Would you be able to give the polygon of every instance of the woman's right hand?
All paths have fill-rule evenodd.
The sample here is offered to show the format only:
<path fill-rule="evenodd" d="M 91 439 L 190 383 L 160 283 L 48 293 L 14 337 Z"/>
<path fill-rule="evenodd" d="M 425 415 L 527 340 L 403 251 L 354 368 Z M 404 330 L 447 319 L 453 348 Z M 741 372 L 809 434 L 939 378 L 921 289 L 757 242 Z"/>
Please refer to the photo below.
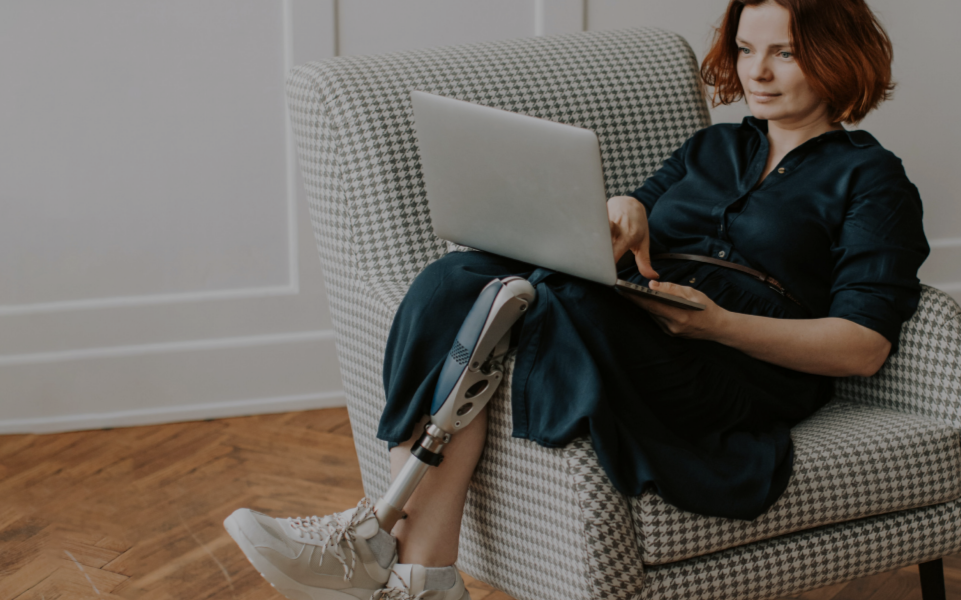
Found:
<path fill-rule="evenodd" d="M 653 269 L 650 259 L 650 241 L 646 209 L 638 200 L 630 196 L 617 196 L 609 199 L 607 203 L 615 263 L 629 250 L 633 252 L 638 269 L 641 274 L 649 279 L 658 279 L 659 275 Z"/>

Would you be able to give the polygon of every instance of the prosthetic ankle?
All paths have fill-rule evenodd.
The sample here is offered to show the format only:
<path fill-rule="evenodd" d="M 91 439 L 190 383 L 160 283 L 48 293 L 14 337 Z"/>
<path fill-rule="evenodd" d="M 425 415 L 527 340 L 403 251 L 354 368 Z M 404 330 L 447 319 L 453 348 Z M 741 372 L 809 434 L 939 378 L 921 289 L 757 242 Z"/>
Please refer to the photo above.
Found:
<path fill-rule="evenodd" d="M 384 496 L 375 505 L 376 517 L 382 529 L 389 532 L 397 521 L 404 516 L 403 507 L 429 468 L 440 464 L 443 459 L 442 450 L 456 432 L 466 427 L 486 405 L 503 379 L 503 363 L 510 349 L 511 328 L 523 315 L 536 296 L 533 286 L 520 276 L 493 280 L 483 289 L 460 329 L 440 373 L 431 408 L 431 417 L 424 433 L 412 448 L 412 454 Z"/>

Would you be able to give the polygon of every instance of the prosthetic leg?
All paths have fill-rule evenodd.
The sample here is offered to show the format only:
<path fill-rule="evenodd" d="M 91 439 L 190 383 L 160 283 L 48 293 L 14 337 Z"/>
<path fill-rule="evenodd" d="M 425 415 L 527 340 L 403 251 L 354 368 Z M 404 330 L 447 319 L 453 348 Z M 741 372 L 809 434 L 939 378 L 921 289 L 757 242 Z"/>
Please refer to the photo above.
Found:
<path fill-rule="evenodd" d="M 412 455 L 385 494 L 376 504 L 374 510 L 380 527 L 389 533 L 397 521 L 404 516 L 403 508 L 430 466 L 438 466 L 443 459 L 442 450 L 456 432 L 466 427 L 486 405 L 503 379 L 503 362 L 510 348 L 511 328 L 537 296 L 533 287 L 526 279 L 517 276 L 492 281 L 483 289 L 460 329 L 442 368 L 431 406 L 431 418 L 424 433 L 412 448 Z"/>

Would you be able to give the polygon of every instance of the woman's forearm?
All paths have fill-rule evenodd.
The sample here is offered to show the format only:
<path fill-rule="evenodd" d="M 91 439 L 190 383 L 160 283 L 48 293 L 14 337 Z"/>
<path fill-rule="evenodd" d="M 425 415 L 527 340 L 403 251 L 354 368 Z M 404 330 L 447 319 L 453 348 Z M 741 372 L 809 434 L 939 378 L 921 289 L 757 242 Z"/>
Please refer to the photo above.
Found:
<path fill-rule="evenodd" d="M 871 376 L 879 370 L 890 352 L 891 344 L 884 336 L 866 327 L 841 318 L 828 318 L 801 320 L 779 319 L 730 312 L 720 307 L 701 291 L 680 284 L 651 281 L 649 285 L 653 289 L 677 295 L 705 305 L 704 311 L 693 311 L 675 307 L 652 300 L 631 295 L 629 299 L 646 310 L 667 333 L 678 337 L 711 340 L 736 348 L 755 358 L 799 371 L 836 377 L 856 375 Z"/>
<path fill-rule="evenodd" d="M 713 340 L 738 349 L 755 358 L 803 372 L 839 377 L 855 375 L 869 376 L 880 370 L 890 351 L 891 343 L 877 332 L 847 320 L 839 318 L 826 318 L 806 320 L 778 319 L 727 312 L 711 336 Z"/>

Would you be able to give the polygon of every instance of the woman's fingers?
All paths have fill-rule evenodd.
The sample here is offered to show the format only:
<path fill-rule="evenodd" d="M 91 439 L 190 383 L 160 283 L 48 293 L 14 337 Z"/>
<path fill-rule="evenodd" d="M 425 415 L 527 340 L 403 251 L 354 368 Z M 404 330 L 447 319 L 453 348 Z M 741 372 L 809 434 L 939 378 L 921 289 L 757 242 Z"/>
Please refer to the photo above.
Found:
<path fill-rule="evenodd" d="M 657 274 L 650 265 L 646 210 L 635 198 L 626 196 L 619 196 L 609 199 L 607 206 L 615 260 L 619 260 L 628 250 L 635 250 L 639 271 L 648 278 L 658 278 Z"/>
<path fill-rule="evenodd" d="M 630 296 L 631 300 L 647 311 L 659 326 L 667 333 L 675 337 L 709 339 L 712 330 L 717 327 L 719 311 L 724 312 L 711 299 L 702 292 L 693 288 L 679 284 L 660 282 L 653 279 L 649 285 L 654 290 L 668 293 L 705 304 L 705 311 L 694 311 L 670 305 L 651 299 L 634 296 Z"/>
<path fill-rule="evenodd" d="M 694 289 L 690 287 L 668 282 L 652 281 L 651 282 L 650 288 L 693 300 L 698 294 Z"/>
<path fill-rule="evenodd" d="M 621 294 L 637 305 L 658 318 L 663 318 L 670 314 L 670 310 L 675 310 L 674 308 L 664 303 L 659 301 L 625 292 Z"/>
<path fill-rule="evenodd" d="M 628 249 L 626 243 L 618 238 L 612 239 L 613 251 L 615 263 L 625 254 Z"/>
<path fill-rule="evenodd" d="M 651 263 L 649 246 L 650 246 L 649 238 L 646 234 L 641 241 L 640 245 L 634 250 L 635 259 L 639 272 L 645 277 L 652 280 L 659 279 L 659 274 L 653 268 Z"/>
<path fill-rule="evenodd" d="M 615 263 L 624 255 L 628 248 L 627 242 L 624 240 L 624 236 L 621 233 L 621 229 L 618 223 L 613 220 L 609 221 L 610 226 L 613 251 Z"/>

